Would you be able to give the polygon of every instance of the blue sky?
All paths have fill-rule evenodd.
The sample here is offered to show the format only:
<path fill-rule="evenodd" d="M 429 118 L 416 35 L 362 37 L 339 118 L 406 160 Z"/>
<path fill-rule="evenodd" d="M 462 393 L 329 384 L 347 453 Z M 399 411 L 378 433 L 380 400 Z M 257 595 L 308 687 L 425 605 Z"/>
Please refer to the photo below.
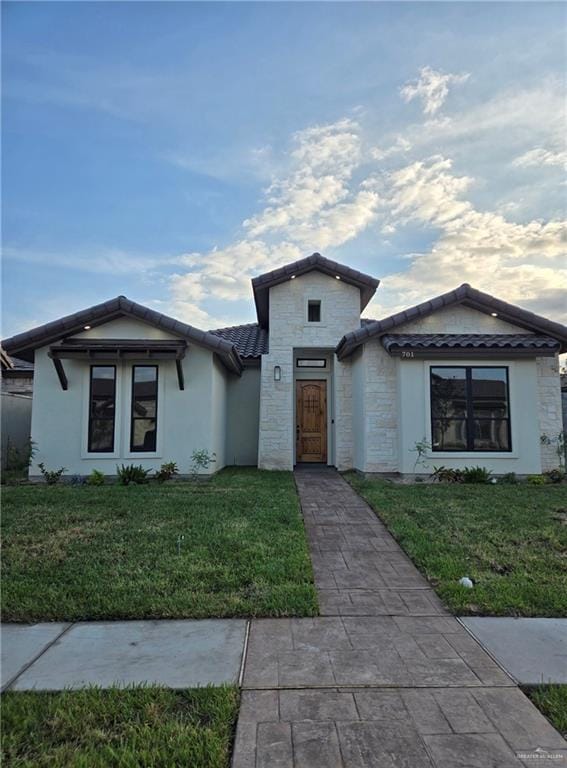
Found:
<path fill-rule="evenodd" d="M 202 328 L 254 321 L 249 277 L 317 251 L 383 279 L 367 315 L 377 318 L 465 282 L 563 322 L 567 321 L 567 260 L 561 232 L 566 210 L 565 4 L 360 3 L 3 3 L 3 332 L 6 336 L 121 293 Z"/>

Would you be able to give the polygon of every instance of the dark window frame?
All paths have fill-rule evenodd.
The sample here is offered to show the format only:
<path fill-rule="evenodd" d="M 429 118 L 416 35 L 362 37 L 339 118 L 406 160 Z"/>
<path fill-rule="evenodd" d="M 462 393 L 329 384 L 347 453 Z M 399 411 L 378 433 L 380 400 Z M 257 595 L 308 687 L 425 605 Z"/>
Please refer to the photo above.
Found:
<path fill-rule="evenodd" d="M 159 378 L 159 366 L 154 364 L 142 364 L 138 365 L 133 365 L 131 371 L 131 392 L 130 415 L 130 453 L 157 453 L 158 408 Z M 155 387 L 155 397 L 150 398 L 155 400 L 155 414 L 153 418 L 155 422 L 155 432 L 154 439 L 155 443 L 153 448 L 148 450 L 141 447 L 135 447 L 133 442 L 134 438 L 134 433 L 135 421 L 140 420 L 144 420 L 149 417 L 140 417 L 135 415 L 134 405 L 136 400 L 135 395 L 135 372 L 137 368 L 152 368 L 156 370 Z"/>
<path fill-rule="evenodd" d="M 296 368 L 313 368 L 318 370 L 323 369 L 327 367 L 327 362 L 326 358 L 296 358 Z M 308 364 L 313 363 L 315 361 L 322 364 Z"/>
<path fill-rule="evenodd" d="M 308 299 L 307 306 L 307 321 L 310 323 L 320 323 L 322 318 L 322 304 L 321 300 L 315 299 Z M 311 309 L 317 310 L 316 314 L 318 315 L 317 319 L 311 319 Z"/>
<path fill-rule="evenodd" d="M 117 365 L 95 364 L 91 364 L 89 371 L 89 390 L 88 413 L 88 434 L 87 453 L 114 453 L 115 447 L 116 417 L 117 369 Z M 93 397 L 93 372 L 95 368 L 111 368 L 113 371 L 113 396 L 114 406 L 112 419 L 106 417 L 93 419 L 92 409 Z M 112 421 L 112 446 L 108 449 L 96 449 L 91 447 L 92 435 L 92 421 Z"/>
<path fill-rule="evenodd" d="M 511 425 L 510 392 L 510 371 L 509 366 L 497 365 L 431 365 L 429 369 L 429 388 L 431 443 L 431 452 L 442 453 L 509 453 L 513 452 Z M 488 417 L 474 417 L 472 382 L 472 369 L 495 370 L 505 370 L 506 382 L 506 396 L 507 416 L 499 419 L 507 422 L 507 430 L 508 448 L 499 448 L 491 449 L 474 447 L 475 436 L 474 421 L 490 422 L 496 420 Z M 465 401 L 466 405 L 465 416 L 450 417 L 452 421 L 463 421 L 466 425 L 466 437 L 467 447 L 463 449 L 459 448 L 436 448 L 433 444 L 434 427 L 433 394 L 432 378 L 434 369 L 456 369 L 465 370 Z"/>

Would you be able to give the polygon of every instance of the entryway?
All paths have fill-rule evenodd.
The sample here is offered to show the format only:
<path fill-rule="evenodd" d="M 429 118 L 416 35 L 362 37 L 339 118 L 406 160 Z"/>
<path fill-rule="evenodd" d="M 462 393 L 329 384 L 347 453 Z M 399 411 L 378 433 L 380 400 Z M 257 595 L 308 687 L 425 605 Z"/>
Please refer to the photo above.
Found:
<path fill-rule="evenodd" d="M 327 380 L 296 380 L 296 462 L 327 463 Z"/>

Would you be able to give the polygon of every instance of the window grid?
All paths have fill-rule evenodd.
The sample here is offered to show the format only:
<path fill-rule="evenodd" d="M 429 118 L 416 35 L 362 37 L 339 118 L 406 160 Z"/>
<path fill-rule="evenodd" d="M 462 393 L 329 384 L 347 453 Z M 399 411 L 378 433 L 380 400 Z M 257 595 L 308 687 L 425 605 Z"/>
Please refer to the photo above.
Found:
<path fill-rule="evenodd" d="M 509 369 L 505 366 L 449 366 L 431 366 L 430 371 L 430 393 L 432 448 L 433 452 L 459 453 L 464 452 L 491 453 L 512 452 L 510 409 L 509 382 Z M 463 424 L 465 428 L 465 446 L 453 448 L 442 446 L 436 447 L 434 444 L 435 422 L 443 420 L 436 417 L 433 404 L 434 392 L 433 378 L 434 370 L 457 369 L 465 372 L 465 391 L 464 395 L 465 403 L 465 416 L 452 415 L 444 420 Z M 475 416 L 473 389 L 473 370 L 490 370 L 505 371 L 505 390 L 506 416 L 493 417 Z M 475 448 L 476 433 L 475 423 L 486 423 L 490 424 L 497 421 L 506 423 L 507 447 L 486 448 L 488 447 Z"/>

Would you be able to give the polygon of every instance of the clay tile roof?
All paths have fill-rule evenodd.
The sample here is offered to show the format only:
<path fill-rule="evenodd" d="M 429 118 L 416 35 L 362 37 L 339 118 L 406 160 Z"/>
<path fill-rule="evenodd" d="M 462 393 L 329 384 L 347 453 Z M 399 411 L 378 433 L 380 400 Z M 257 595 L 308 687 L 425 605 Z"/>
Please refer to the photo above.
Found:
<path fill-rule="evenodd" d="M 268 352 L 268 332 L 257 323 L 253 323 L 211 330 L 210 333 L 218 336 L 232 343 L 235 347 L 243 359 L 250 359 L 257 358 Z"/>
<path fill-rule="evenodd" d="M 554 338 L 532 334 L 414 334 L 389 334 L 382 336 L 381 342 L 385 349 L 389 352 L 395 349 L 411 348 L 428 349 L 432 348 L 441 349 L 503 349 L 546 350 L 558 351 L 560 343 Z"/>
<path fill-rule="evenodd" d="M 465 283 L 453 290 L 408 309 L 375 322 L 361 324 L 360 328 L 346 334 L 339 342 L 335 351 L 340 360 L 352 354 L 359 345 L 372 338 L 380 338 L 390 331 L 412 320 L 425 317 L 442 308 L 460 304 L 473 308 L 486 314 L 493 314 L 502 320 L 530 331 L 551 337 L 560 343 L 559 352 L 567 351 L 567 327 L 480 291 Z"/>

